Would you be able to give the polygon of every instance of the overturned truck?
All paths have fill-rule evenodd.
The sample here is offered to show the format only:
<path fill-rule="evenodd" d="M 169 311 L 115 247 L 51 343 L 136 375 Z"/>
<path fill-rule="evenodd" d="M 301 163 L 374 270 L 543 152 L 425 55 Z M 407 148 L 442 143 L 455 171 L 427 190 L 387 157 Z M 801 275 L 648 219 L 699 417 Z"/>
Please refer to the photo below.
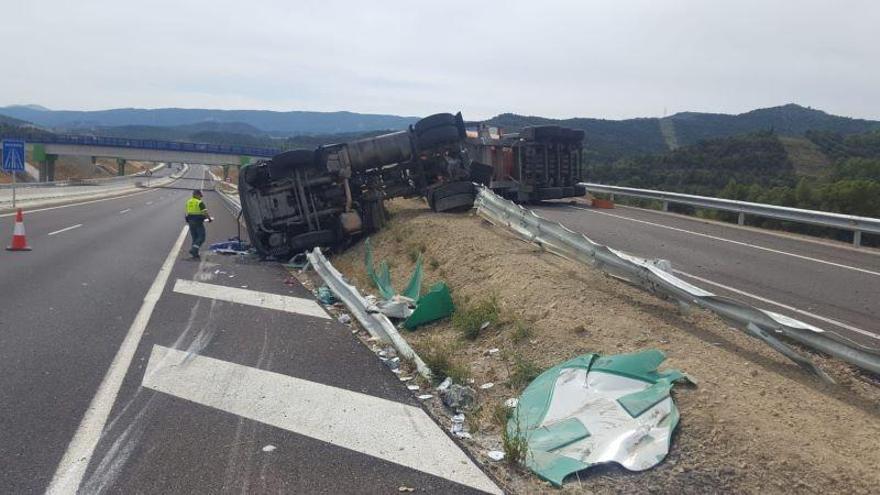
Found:
<path fill-rule="evenodd" d="M 564 169 L 566 185 L 579 178 L 579 165 L 561 167 L 558 160 L 552 169 L 545 167 L 539 171 L 524 161 L 525 168 L 519 165 L 517 179 L 507 180 L 511 169 L 503 162 L 486 164 L 474 159 L 475 155 L 486 156 L 479 143 L 469 142 L 467 129 L 461 114 L 442 113 L 421 119 L 406 130 L 344 143 L 324 145 L 314 150 L 293 150 L 284 152 L 271 159 L 242 167 L 239 176 L 239 192 L 243 214 L 251 242 L 261 255 L 283 259 L 315 246 L 340 245 L 381 228 L 386 220 L 383 202 L 388 198 L 423 196 L 434 211 L 448 211 L 472 207 L 476 192 L 474 183 L 503 186 L 504 195 L 518 199 L 547 199 L 574 195 L 577 191 L 565 185 L 548 194 L 547 184 L 562 183 L 548 176 L 535 183 L 536 174 L 558 174 Z M 522 184 L 523 194 L 515 193 L 516 184 Z M 541 145 L 547 145 L 547 140 L 542 138 Z"/>

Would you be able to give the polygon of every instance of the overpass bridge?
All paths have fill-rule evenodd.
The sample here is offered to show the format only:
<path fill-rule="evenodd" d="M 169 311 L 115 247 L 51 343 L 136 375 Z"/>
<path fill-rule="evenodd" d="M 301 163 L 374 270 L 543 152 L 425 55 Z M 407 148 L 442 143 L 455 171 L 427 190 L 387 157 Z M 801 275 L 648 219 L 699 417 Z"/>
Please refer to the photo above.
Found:
<path fill-rule="evenodd" d="M 136 160 L 158 162 L 174 162 L 224 166 L 224 176 L 230 166 L 242 166 L 264 158 L 269 158 L 280 152 L 280 149 L 233 145 L 225 145 L 125 138 L 73 135 L 57 135 L 37 137 L 26 137 L 10 135 L 3 135 L 0 139 L 25 139 L 28 149 L 32 151 L 33 160 L 39 167 L 41 181 L 54 181 L 55 161 L 59 155 L 117 158 L 119 165 L 119 175 L 124 175 L 125 160 Z"/>

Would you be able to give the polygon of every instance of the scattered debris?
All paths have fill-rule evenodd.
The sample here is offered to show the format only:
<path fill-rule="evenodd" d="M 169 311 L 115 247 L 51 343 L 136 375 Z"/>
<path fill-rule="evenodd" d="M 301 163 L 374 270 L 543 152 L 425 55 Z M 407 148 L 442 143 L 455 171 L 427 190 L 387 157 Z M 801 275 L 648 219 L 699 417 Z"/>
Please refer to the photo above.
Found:
<path fill-rule="evenodd" d="M 339 314 L 338 321 L 343 324 L 348 324 L 352 322 L 351 317 L 348 313 L 344 313 L 340 315 Z"/>
<path fill-rule="evenodd" d="M 461 413 L 457 413 L 452 418 L 452 424 L 450 430 L 452 434 L 459 438 L 471 438 L 470 433 L 466 431 L 465 426 L 465 415 Z"/>
<path fill-rule="evenodd" d="M 209 250 L 218 254 L 246 254 L 251 248 L 250 244 L 241 240 L 236 236 L 225 241 L 211 244 Z"/>
<path fill-rule="evenodd" d="M 431 399 L 434 396 L 431 394 L 424 394 L 418 396 L 418 399 L 423 400 Z"/>
<path fill-rule="evenodd" d="M 480 389 L 486 390 L 492 388 L 494 385 L 494 383 L 490 382 L 488 383 L 487 383 L 480 385 Z"/>
<path fill-rule="evenodd" d="M 420 389 L 421 388 L 417 385 L 408 385 L 407 388 L 411 391 L 416 391 Z"/>
<path fill-rule="evenodd" d="M 567 475 L 601 463 L 615 462 L 632 471 L 646 470 L 661 462 L 668 452 L 672 433 L 678 423 L 679 413 L 669 394 L 674 382 L 688 378 L 677 370 L 657 371 L 658 366 L 666 359 L 661 351 L 653 349 L 637 353 L 602 356 L 595 354 L 581 355 L 547 370 L 530 383 L 520 397 L 517 412 L 507 422 L 507 436 L 526 440 L 529 453 L 524 464 L 539 476 L 559 487 Z"/>
<path fill-rule="evenodd" d="M 398 491 L 402 493 L 405 492 L 414 492 L 415 489 L 414 488 L 403 485 L 398 488 Z"/>
<path fill-rule="evenodd" d="M 454 411 L 468 410 L 472 407 L 476 399 L 476 393 L 472 388 L 456 384 L 452 384 L 447 389 L 440 392 L 444 404 Z"/>
<path fill-rule="evenodd" d="M 510 398 L 505 401 L 504 405 L 508 408 L 513 409 L 517 407 L 518 405 L 518 399 L 516 398 Z"/>
<path fill-rule="evenodd" d="M 327 305 L 331 305 L 338 301 L 335 295 L 332 291 L 327 285 L 323 285 L 315 291 L 315 295 L 318 300 L 321 304 Z"/>
<path fill-rule="evenodd" d="M 272 452 L 276 450 L 277 448 L 276 446 L 269 444 L 265 446 L 262 449 L 263 452 Z"/>
<path fill-rule="evenodd" d="M 489 321 L 484 321 L 480 326 L 480 331 L 482 331 L 486 329 L 490 326 L 491 322 Z"/>
<path fill-rule="evenodd" d="M 488 354 L 491 355 L 496 354 L 500 352 L 500 349 L 498 348 L 493 348 L 488 350 Z"/>
<path fill-rule="evenodd" d="M 294 255 L 289 261 L 286 266 L 293 269 L 303 271 L 307 268 L 309 263 L 305 252 Z"/>
<path fill-rule="evenodd" d="M 485 454 L 492 460 L 495 461 L 499 461 L 503 460 L 505 456 L 504 452 L 495 450 L 491 450 L 493 451 L 489 451 Z"/>
<path fill-rule="evenodd" d="M 452 384 L 452 378 L 448 377 L 446 377 L 441 384 L 437 386 L 437 390 L 441 392 L 443 392 L 447 390 Z"/>

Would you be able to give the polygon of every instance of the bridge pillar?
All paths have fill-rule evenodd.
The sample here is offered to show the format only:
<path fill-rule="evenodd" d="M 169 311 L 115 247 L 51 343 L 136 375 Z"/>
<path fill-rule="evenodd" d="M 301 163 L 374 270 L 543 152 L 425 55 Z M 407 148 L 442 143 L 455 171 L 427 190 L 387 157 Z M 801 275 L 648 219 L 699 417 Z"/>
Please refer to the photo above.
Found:
<path fill-rule="evenodd" d="M 51 182 L 55 180 L 55 162 L 59 155 L 49 154 L 44 154 L 45 158 L 40 164 L 40 180 L 46 182 Z"/>
<path fill-rule="evenodd" d="M 229 174 L 230 165 L 229 164 L 225 164 L 224 166 L 223 164 L 223 178 L 224 182 L 228 180 Z"/>
<path fill-rule="evenodd" d="M 117 175 L 120 176 L 124 176 L 125 174 L 125 167 L 126 161 L 125 159 L 117 158 L 117 167 L 118 171 Z"/>

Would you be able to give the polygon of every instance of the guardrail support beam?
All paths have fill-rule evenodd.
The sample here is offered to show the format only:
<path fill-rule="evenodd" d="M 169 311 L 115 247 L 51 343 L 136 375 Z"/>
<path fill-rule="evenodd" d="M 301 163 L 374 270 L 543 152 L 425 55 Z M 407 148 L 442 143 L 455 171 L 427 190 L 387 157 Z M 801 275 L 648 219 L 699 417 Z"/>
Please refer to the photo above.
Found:
<path fill-rule="evenodd" d="M 744 225 L 745 221 L 745 213 L 741 212 L 739 212 L 737 221 L 738 225 Z"/>
<path fill-rule="evenodd" d="M 230 165 L 226 164 L 228 165 L 223 165 L 223 180 L 226 181 L 229 177 L 229 171 Z"/>
<path fill-rule="evenodd" d="M 55 162 L 59 155 L 50 154 L 46 154 L 44 161 L 40 163 L 40 180 L 43 182 L 53 182 L 55 179 Z"/>
<path fill-rule="evenodd" d="M 853 246 L 857 248 L 861 246 L 861 240 L 862 232 L 857 230 L 855 232 L 854 230 L 853 241 Z"/>
<path fill-rule="evenodd" d="M 669 202 L 667 201 L 663 201 L 662 204 L 662 211 L 667 212 L 668 212 L 669 208 Z"/>
<path fill-rule="evenodd" d="M 125 159 L 117 158 L 117 168 L 118 170 L 117 175 L 120 176 L 124 176 L 125 174 L 125 167 L 126 161 Z"/>

